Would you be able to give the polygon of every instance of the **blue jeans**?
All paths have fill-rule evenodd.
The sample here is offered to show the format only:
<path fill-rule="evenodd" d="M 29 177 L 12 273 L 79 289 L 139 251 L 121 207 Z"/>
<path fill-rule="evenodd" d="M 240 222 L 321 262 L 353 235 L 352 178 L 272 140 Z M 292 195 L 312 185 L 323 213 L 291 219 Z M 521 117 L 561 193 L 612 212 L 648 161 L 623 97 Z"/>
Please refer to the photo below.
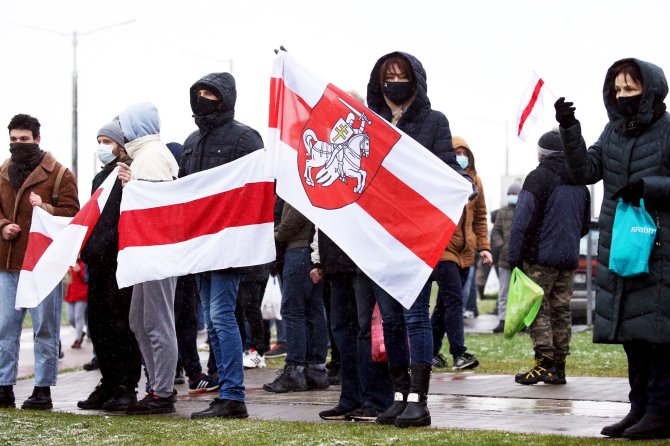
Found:
<path fill-rule="evenodd" d="M 438 293 L 435 307 L 431 319 L 433 330 L 433 354 L 436 355 L 441 349 L 443 337 L 446 332 L 450 347 L 450 354 L 454 357 L 461 355 L 467 350 L 464 344 L 463 299 L 463 285 L 467 278 L 468 268 L 461 269 L 456 263 L 449 261 L 440 261 L 435 268 L 436 280 L 438 287 Z"/>
<path fill-rule="evenodd" d="M 405 324 L 409 341 L 410 361 L 411 365 L 432 365 L 433 349 L 433 341 L 432 326 L 430 318 L 430 298 L 432 282 L 428 281 L 424 286 L 414 303 L 409 309 L 404 309 Z"/>
<path fill-rule="evenodd" d="M 46 387 L 56 385 L 58 366 L 58 356 L 61 318 L 63 297 L 62 287 L 59 283 L 50 294 L 35 308 L 15 310 L 15 299 L 19 274 L 14 272 L 0 272 L 0 386 L 16 385 L 22 324 L 27 310 L 31 313 L 34 341 L 35 373 L 35 386 Z"/>
<path fill-rule="evenodd" d="M 322 295 L 323 283 L 313 284 L 309 275 L 311 265 L 309 248 L 288 249 L 284 256 L 284 265 L 282 277 L 282 293 L 281 316 L 285 322 L 287 342 L 287 353 L 286 364 L 300 366 L 311 364 L 317 365 L 325 364 L 328 347 L 328 339 L 326 318 Z"/>
<path fill-rule="evenodd" d="M 235 316 L 236 301 L 241 275 L 237 273 L 224 270 L 199 273 L 196 277 L 203 306 L 210 344 L 217 366 L 220 389 L 218 394 L 221 399 L 244 401 L 245 396 L 242 343 L 239 329 Z"/>
<path fill-rule="evenodd" d="M 368 363 L 359 365 L 357 359 L 357 348 L 351 346 L 357 345 L 358 325 L 356 301 L 353 284 L 353 273 L 329 275 L 330 293 L 330 320 L 332 336 L 335 344 L 340 353 L 341 390 L 338 406 L 347 410 L 353 410 L 363 405 L 363 396 L 359 378 L 359 374 L 369 372 L 372 362 L 370 356 Z"/>

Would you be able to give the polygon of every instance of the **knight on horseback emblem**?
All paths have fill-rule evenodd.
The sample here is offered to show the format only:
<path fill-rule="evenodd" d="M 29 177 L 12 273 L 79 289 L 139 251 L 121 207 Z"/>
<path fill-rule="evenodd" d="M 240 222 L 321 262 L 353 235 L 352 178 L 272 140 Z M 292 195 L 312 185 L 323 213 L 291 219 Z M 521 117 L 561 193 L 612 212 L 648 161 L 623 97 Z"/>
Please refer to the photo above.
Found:
<path fill-rule="evenodd" d="M 303 139 L 307 152 L 308 159 L 305 164 L 304 176 L 306 185 L 314 186 L 315 182 L 323 186 L 330 186 L 338 179 L 347 185 L 347 177 L 356 179 L 357 183 L 353 190 L 357 194 L 361 194 L 366 184 L 367 171 L 361 168 L 361 157 L 369 157 L 370 151 L 370 136 L 364 131 L 366 124 L 372 124 L 365 114 L 358 111 L 342 99 L 337 97 L 350 111 L 345 118 L 340 117 L 330 131 L 329 142 L 319 140 L 313 130 L 309 128 L 303 132 Z M 312 179 L 312 168 L 324 167 L 316 173 L 316 177 Z"/>

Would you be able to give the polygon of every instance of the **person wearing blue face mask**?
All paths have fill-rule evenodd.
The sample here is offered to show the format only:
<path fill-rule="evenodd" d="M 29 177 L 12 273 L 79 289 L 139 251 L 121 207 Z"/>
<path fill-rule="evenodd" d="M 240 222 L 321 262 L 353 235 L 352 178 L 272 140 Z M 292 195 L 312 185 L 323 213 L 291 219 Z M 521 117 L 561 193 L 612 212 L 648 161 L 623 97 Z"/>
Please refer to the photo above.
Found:
<path fill-rule="evenodd" d="M 494 253 L 494 262 L 497 266 L 497 271 L 499 279 L 500 285 L 498 296 L 498 312 L 499 322 L 498 326 L 493 329 L 493 333 L 502 333 L 504 329 L 506 306 L 511 275 L 511 268 L 507 261 L 509 240 L 512 226 L 512 222 L 521 187 L 520 183 L 516 182 L 509 186 L 506 199 L 508 204 L 497 212 L 491 235 L 492 252 Z"/>
<path fill-rule="evenodd" d="M 446 362 L 439 356 L 445 332 L 449 342 L 450 353 L 453 358 L 453 370 L 473 369 L 479 365 L 477 358 L 467 351 L 464 340 L 463 301 L 463 291 L 469 272 L 475 261 L 475 250 L 479 253 L 484 265 L 492 265 L 492 260 L 488 236 L 488 219 L 482 183 L 476 172 L 474 156 L 466 141 L 462 137 L 454 136 L 452 140 L 457 162 L 472 179 L 479 192 L 476 198 L 467 204 L 451 240 L 435 269 L 438 292 L 436 303 L 431 319 L 432 327 L 434 364 L 439 359 Z"/>
<path fill-rule="evenodd" d="M 123 411 L 130 405 L 136 404 L 136 389 L 141 375 L 141 359 L 139 347 L 129 325 L 129 315 L 132 292 L 132 287 L 119 289 L 115 277 L 117 264 L 119 211 L 122 195 L 121 181 L 117 179 L 99 219 L 81 252 L 81 257 L 88 267 L 88 327 L 96 356 L 95 358 L 101 373 L 101 381 L 87 398 L 77 403 L 79 409 L 92 410 Z M 130 164 L 131 160 L 125 151 L 124 138 L 118 119 L 114 119 L 98 131 L 97 140 L 99 144 L 97 152 L 99 160 L 103 163 L 103 169 L 93 178 L 91 194 L 97 189 L 116 167 L 116 161 Z"/>

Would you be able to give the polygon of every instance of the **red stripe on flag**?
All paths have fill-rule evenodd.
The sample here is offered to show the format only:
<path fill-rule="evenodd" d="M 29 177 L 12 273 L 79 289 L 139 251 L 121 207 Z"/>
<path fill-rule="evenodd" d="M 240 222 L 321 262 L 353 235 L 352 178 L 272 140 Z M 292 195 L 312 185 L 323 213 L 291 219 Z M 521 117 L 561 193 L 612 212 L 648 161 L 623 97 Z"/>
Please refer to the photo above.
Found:
<path fill-rule="evenodd" d="M 38 261 L 53 241 L 52 239 L 44 234 L 37 232 L 29 232 L 28 248 L 25 254 L 22 266 L 22 270 L 29 271 L 33 271 L 34 268 Z"/>
<path fill-rule="evenodd" d="M 80 210 L 75 216 L 70 223 L 70 225 L 80 225 L 87 228 L 85 236 L 81 246 L 84 247 L 88 239 L 99 219 L 101 212 L 99 206 L 98 199 L 104 189 L 100 186 L 93 194 L 89 200 Z"/>
<path fill-rule="evenodd" d="M 171 244 L 182 242 L 202 236 L 218 233 L 227 228 L 273 222 L 274 183 L 270 182 L 248 183 L 242 187 L 188 202 L 152 208 L 122 211 L 119 224 L 119 250 L 135 246 L 147 246 Z"/>
<path fill-rule="evenodd" d="M 528 117 L 531 113 L 536 103 L 540 93 L 542 87 L 545 82 L 539 78 L 535 86 L 529 102 L 524 109 L 519 121 L 517 137 L 521 134 L 524 125 Z"/>
<path fill-rule="evenodd" d="M 280 130 L 281 140 L 285 143 L 297 151 L 300 144 L 303 131 L 311 115 L 312 109 L 302 98 L 285 86 L 282 78 L 271 78 L 271 93 L 270 108 L 269 127 Z"/>
<path fill-rule="evenodd" d="M 395 238 L 431 267 L 436 265 L 442 253 L 448 244 L 455 229 L 455 225 L 448 216 L 382 166 L 377 173 L 374 182 L 370 184 L 356 203 L 364 210 Z"/>

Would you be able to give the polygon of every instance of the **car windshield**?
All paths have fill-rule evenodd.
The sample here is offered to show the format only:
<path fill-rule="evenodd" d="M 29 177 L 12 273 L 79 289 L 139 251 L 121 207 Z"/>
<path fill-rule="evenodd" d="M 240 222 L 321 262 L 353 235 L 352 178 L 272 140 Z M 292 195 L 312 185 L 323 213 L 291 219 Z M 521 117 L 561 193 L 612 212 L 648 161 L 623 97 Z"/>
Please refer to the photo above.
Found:
<path fill-rule="evenodd" d="M 597 256 L 597 250 L 599 233 L 599 229 L 595 228 L 590 230 L 591 242 L 591 256 Z M 587 256 L 587 250 L 589 233 L 581 238 L 580 243 L 579 254 L 582 256 Z"/>

